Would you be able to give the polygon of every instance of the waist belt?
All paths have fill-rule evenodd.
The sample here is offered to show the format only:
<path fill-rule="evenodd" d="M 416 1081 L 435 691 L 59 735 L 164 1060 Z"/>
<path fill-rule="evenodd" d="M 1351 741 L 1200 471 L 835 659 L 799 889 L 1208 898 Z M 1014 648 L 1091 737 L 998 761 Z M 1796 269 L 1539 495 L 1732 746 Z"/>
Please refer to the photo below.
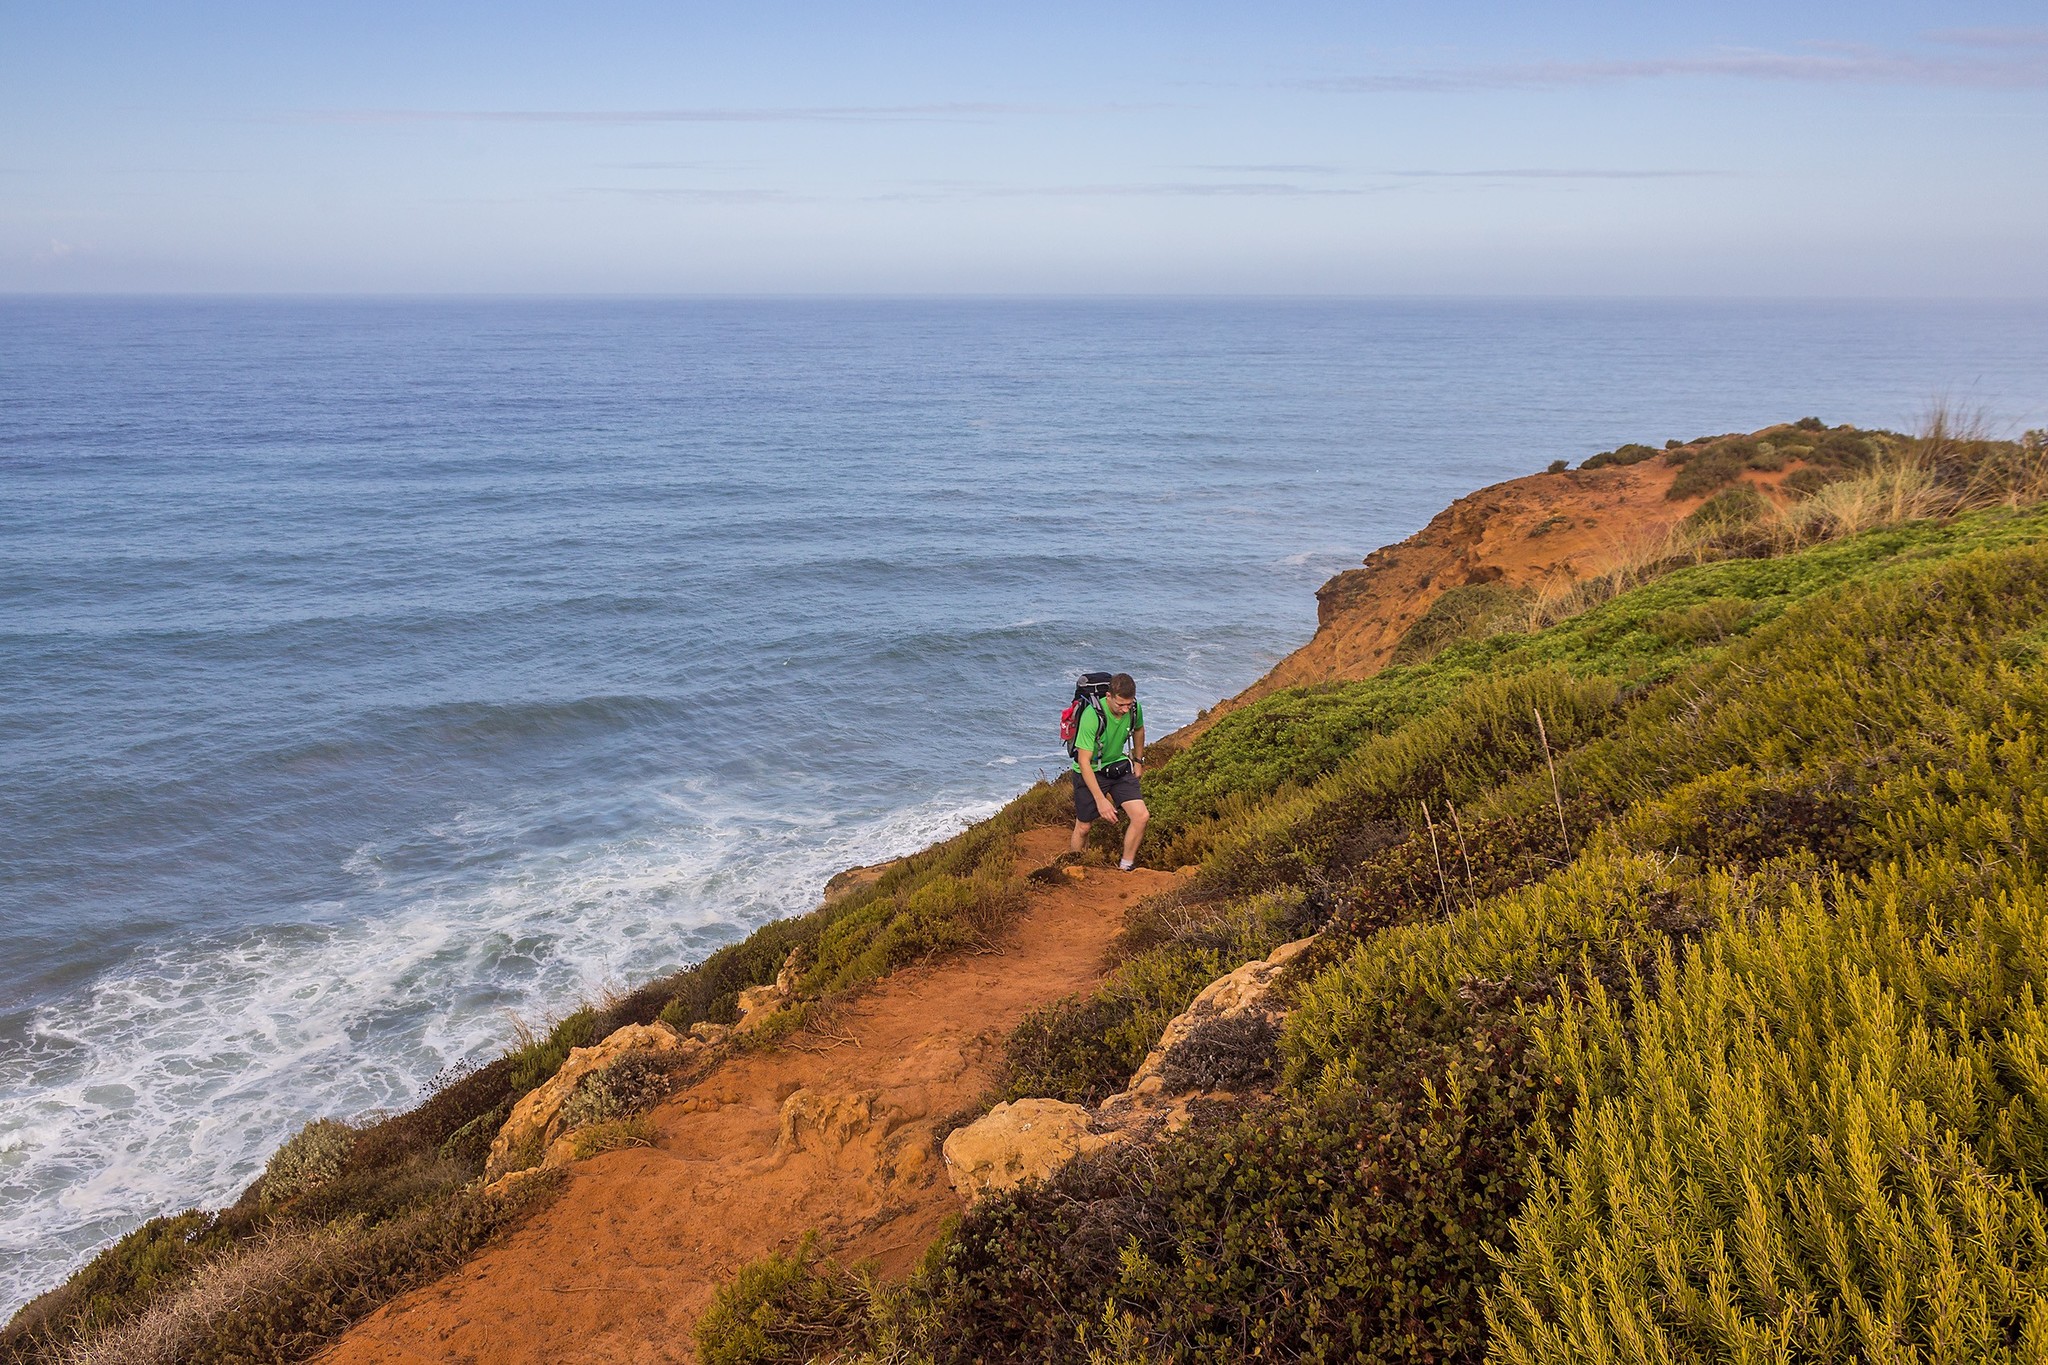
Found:
<path fill-rule="evenodd" d="M 1132 762 L 1127 758 L 1105 766 L 1095 769 L 1098 779 L 1106 779 L 1112 781 L 1117 781 L 1132 774 Z"/>

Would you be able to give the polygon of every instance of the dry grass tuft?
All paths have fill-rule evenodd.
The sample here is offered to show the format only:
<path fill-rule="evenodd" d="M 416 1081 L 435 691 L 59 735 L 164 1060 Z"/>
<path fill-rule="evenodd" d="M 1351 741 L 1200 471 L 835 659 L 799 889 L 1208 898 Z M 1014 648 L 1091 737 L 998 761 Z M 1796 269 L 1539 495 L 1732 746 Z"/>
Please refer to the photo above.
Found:
<path fill-rule="evenodd" d="M 109 1331 L 70 1344 L 54 1357 L 62 1365 L 170 1365 L 190 1357 L 221 1323 L 315 1263 L 348 1251 L 355 1230 L 340 1224 L 317 1227 L 285 1224 L 252 1241 L 244 1248 L 206 1264 L 186 1287 L 156 1302 L 136 1318 Z"/>
<path fill-rule="evenodd" d="M 1993 439 L 1982 411 L 1960 411 L 1939 400 L 1931 406 L 1916 437 L 1886 439 L 1865 469 L 1819 486 L 1803 498 L 1765 497 L 1755 518 L 1718 524 L 1695 517 L 1670 526 L 1641 529 L 1622 542 L 1617 562 L 1606 574 L 1584 579 L 1560 577 L 1537 586 L 1522 613 L 1521 627 L 1533 633 L 1588 610 L 1676 568 L 1730 558 L 1784 555 L 1816 544 L 1923 519 L 1949 517 L 1992 507 L 2022 508 L 2048 502 L 2048 440 L 2036 432 L 2019 441 Z"/>
<path fill-rule="evenodd" d="M 577 1131 L 573 1136 L 574 1159 L 584 1160 L 602 1153 L 629 1147 L 652 1147 L 658 1133 L 652 1120 L 644 1115 L 628 1119 L 602 1122 Z"/>

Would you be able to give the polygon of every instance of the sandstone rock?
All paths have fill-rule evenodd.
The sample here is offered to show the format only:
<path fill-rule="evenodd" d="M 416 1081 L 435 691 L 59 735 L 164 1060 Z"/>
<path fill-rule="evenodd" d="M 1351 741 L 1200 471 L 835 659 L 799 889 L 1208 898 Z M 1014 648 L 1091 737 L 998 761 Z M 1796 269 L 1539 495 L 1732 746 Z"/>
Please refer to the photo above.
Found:
<path fill-rule="evenodd" d="M 786 1001 L 794 999 L 797 994 L 797 985 L 801 972 L 803 948 L 797 947 L 791 949 L 780 968 L 774 985 L 781 998 Z"/>
<path fill-rule="evenodd" d="M 1065 876 L 1075 881 L 1085 880 L 1087 873 L 1082 867 L 1071 865 L 1065 865 L 1060 870 Z"/>
<path fill-rule="evenodd" d="M 799 1088 L 786 1098 L 781 1107 L 776 1151 L 784 1155 L 804 1151 L 830 1156 L 869 1129 L 873 1121 L 874 1097 L 869 1094 L 830 1094 Z"/>
<path fill-rule="evenodd" d="M 583 1078 L 608 1069 L 630 1053 L 641 1051 L 702 1051 L 706 1045 L 701 1039 L 681 1037 L 663 1022 L 646 1025 L 627 1025 L 593 1046 L 573 1049 L 553 1077 L 520 1099 L 493 1142 L 484 1174 L 493 1181 L 515 1169 L 522 1169 L 535 1163 L 549 1146 L 562 1136 L 561 1108 Z"/>
<path fill-rule="evenodd" d="M 733 1027 L 736 1034 L 743 1035 L 755 1032 L 783 1007 L 783 996 L 775 985 L 765 985 L 744 989 L 737 994 L 736 1007 L 741 1017 Z"/>
<path fill-rule="evenodd" d="M 701 1021 L 691 1025 L 689 1031 L 690 1036 L 699 1040 L 710 1046 L 716 1046 L 727 1041 L 732 1031 L 732 1026 Z"/>
<path fill-rule="evenodd" d="M 1158 1096 L 1166 1089 L 1163 1071 L 1167 1056 L 1200 1026 L 1211 1021 L 1256 1011 L 1277 1015 L 1277 1007 L 1270 1004 L 1271 994 L 1284 967 L 1308 948 L 1314 940 L 1312 936 L 1282 945 L 1267 957 L 1242 966 L 1204 988 L 1187 1009 L 1167 1024 L 1160 1040 L 1134 1074 L 1125 1092 L 1104 1102 L 1105 1111 L 1126 1107 L 1143 1098 Z"/>
<path fill-rule="evenodd" d="M 989 1192 L 1007 1190 L 1027 1179 L 1045 1179 L 1074 1157 L 1106 1146 L 1113 1139 L 1091 1132 L 1088 1112 L 1078 1106 L 1050 1099 L 1025 1099 L 997 1105 L 987 1116 L 950 1134 L 941 1149 L 953 1189 L 970 1202 Z"/>

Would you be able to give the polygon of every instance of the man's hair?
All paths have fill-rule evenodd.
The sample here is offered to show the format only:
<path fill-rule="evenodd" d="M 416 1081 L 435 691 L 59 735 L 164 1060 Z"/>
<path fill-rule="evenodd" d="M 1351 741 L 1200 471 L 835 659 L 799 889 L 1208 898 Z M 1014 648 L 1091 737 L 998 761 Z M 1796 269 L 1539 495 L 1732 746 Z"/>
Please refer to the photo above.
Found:
<path fill-rule="evenodd" d="M 1126 673 L 1117 673 L 1110 679 L 1108 690 L 1108 694 L 1120 698 L 1135 698 L 1136 686 L 1133 677 Z"/>

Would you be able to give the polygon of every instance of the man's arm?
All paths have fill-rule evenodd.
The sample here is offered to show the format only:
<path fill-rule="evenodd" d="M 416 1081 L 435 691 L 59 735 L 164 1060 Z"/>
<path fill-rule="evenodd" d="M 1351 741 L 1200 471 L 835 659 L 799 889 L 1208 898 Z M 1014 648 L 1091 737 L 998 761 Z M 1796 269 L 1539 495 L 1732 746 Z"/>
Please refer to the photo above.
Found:
<path fill-rule="evenodd" d="M 1135 766 L 1142 767 L 1144 763 L 1145 737 L 1145 730 L 1142 723 L 1133 730 L 1131 746 L 1131 757 Z"/>
<path fill-rule="evenodd" d="M 1085 783 L 1096 803 L 1099 818 L 1105 818 L 1115 824 L 1119 819 L 1114 807 L 1102 791 L 1093 764 L 1093 752 L 1088 749 L 1079 749 L 1077 755 L 1081 773 Z"/>

